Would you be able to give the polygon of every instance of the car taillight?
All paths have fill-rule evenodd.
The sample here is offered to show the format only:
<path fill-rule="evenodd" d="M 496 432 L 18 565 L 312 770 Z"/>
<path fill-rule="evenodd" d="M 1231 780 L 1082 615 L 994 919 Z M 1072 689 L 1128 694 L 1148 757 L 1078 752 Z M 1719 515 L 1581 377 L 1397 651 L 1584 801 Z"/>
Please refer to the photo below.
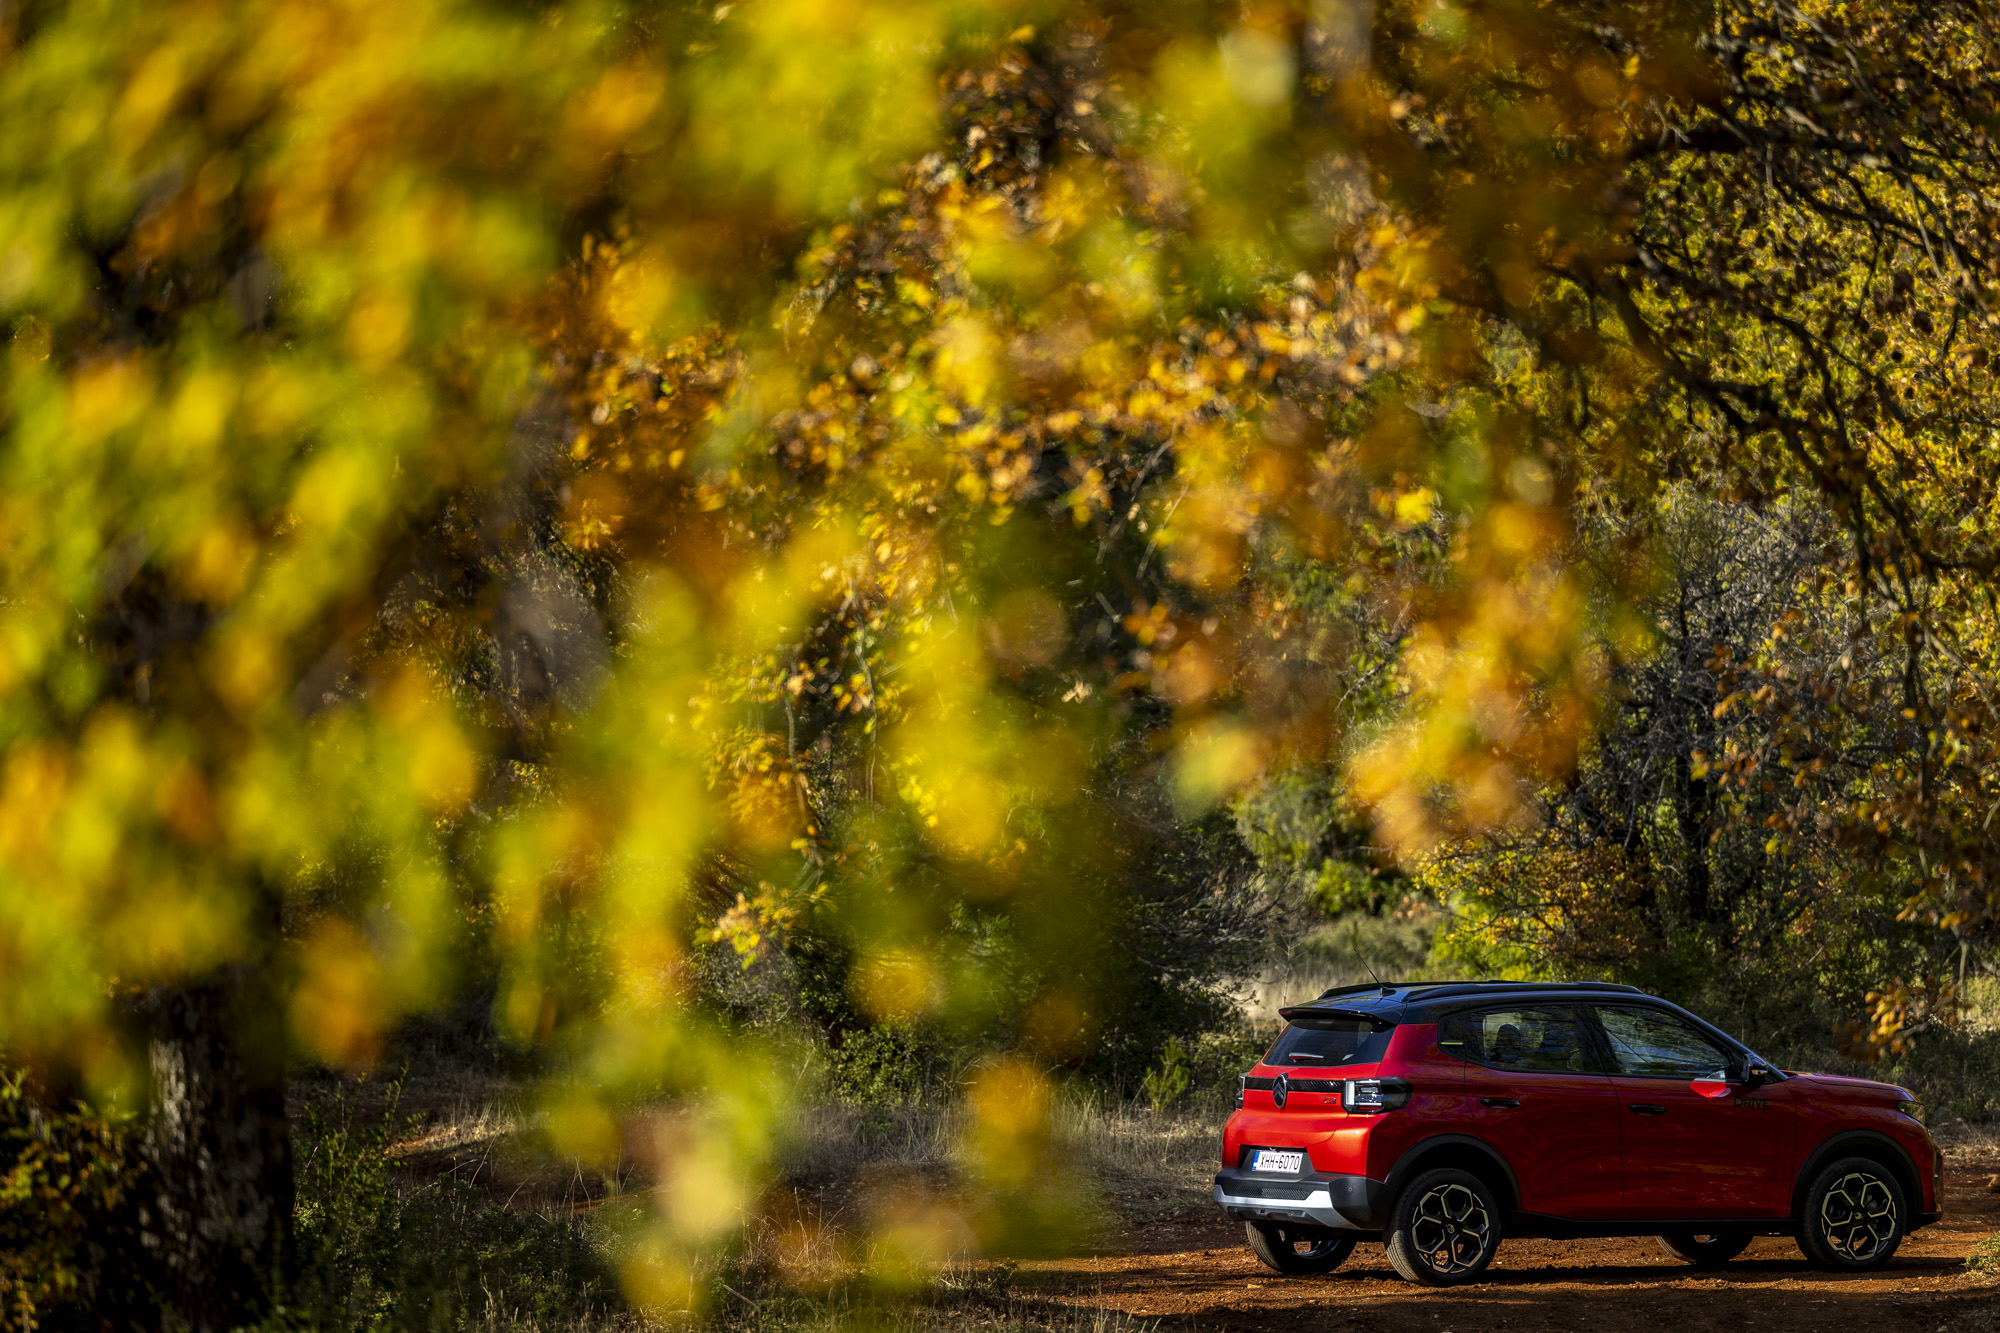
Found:
<path fill-rule="evenodd" d="M 1247 1075 L 1239 1075 L 1239 1091 L 1237 1103 L 1239 1110 L 1247 1105 Z"/>
<path fill-rule="evenodd" d="M 1350 1079 L 1343 1081 L 1342 1106 L 1348 1113 L 1371 1114 L 1400 1108 L 1407 1104 L 1411 1093 L 1411 1086 L 1405 1079 L 1393 1078 Z"/>

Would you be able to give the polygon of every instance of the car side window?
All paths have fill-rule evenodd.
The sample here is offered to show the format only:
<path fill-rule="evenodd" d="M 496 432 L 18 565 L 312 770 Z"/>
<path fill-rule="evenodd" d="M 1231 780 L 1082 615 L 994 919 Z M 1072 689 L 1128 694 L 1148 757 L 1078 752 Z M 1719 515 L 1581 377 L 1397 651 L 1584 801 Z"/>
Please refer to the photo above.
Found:
<path fill-rule="evenodd" d="M 1596 1006 L 1596 1013 L 1612 1051 L 1617 1073 L 1628 1076 L 1694 1078 L 1729 1067 L 1730 1055 L 1705 1035 L 1674 1015 L 1661 1011 L 1637 1007 Z"/>
<path fill-rule="evenodd" d="M 1448 1053 L 1489 1066 L 1523 1072 L 1596 1072 L 1577 1013 L 1567 1008 L 1504 1008 L 1463 1013 L 1447 1017 L 1441 1025 L 1440 1047 Z"/>

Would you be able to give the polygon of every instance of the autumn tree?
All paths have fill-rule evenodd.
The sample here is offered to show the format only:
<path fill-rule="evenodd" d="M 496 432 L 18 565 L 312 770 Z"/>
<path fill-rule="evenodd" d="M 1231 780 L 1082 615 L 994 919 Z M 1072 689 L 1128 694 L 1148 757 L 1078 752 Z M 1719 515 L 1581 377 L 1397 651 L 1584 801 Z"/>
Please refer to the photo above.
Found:
<path fill-rule="evenodd" d="M 1825 673 L 1791 661 L 1783 635 L 1732 705 L 1804 721 L 1713 780 L 1761 788 L 1774 777 L 1824 796 L 1770 816 L 1793 834 L 1822 833 L 1829 818 L 1863 865 L 1906 885 L 1905 914 L 1957 931 L 1993 915 L 1990 869 L 1970 821 L 1985 817 L 1992 560 L 1985 423 L 1994 244 L 1990 167 L 1990 20 L 1973 7 L 1784 6 L 1701 15 L 1638 8 L 1607 28 L 1563 32 L 1504 10 L 1439 42 L 1398 48 L 1423 57 L 1397 65 L 1404 123 L 1430 152 L 1392 198 L 1464 237 L 1445 253 L 1473 259 L 1442 283 L 1463 308 L 1484 310 L 1536 350 L 1504 395 L 1543 438 L 1573 504 L 1637 517 L 1681 481 L 1723 499 L 1826 510 L 1847 535 L 1833 574 L 1854 605 L 1817 623 L 1818 634 L 1859 637 L 1849 651 L 1813 650 Z M 1533 139 L 1495 139 L 1494 98 L 1542 108 Z M 1508 229 L 1523 214 L 1494 206 L 1501 183 L 1535 196 L 1539 231 Z M 1893 676 L 1900 725 L 1883 727 L 1881 653 L 1892 642 L 1903 661 Z M 1429 165 L 1452 158 L 1466 165 L 1428 194 Z M 1903 1003 L 1892 989 L 1881 1011 L 1881 1034 L 1893 1032 Z M 1865 780 L 1828 783 L 1866 753 Z M 1426 829 L 1404 787 L 1412 838 Z"/>
<path fill-rule="evenodd" d="M 1575 771 L 1613 674 L 1568 554 L 1584 517 L 1644 510 L 1677 483 L 1744 501 L 1823 504 L 1842 525 L 1858 594 L 1894 611 L 1910 730 L 1841 818 L 1874 856 L 1915 858 L 1913 913 L 1989 917 L 1985 800 L 1991 549 L 1981 402 L 1990 333 L 1989 20 L 1969 5 L 1054 5 L 990 3 L 668 6 L 74 2 L 0 13 L 0 311 L 11 331 L 0 394 L 1 1035 L 12 1058 L 97 1097 L 152 1091 L 160 1250 L 175 1317 L 204 1329 L 242 1320 L 286 1265 L 285 1059 L 365 1066 L 399 1016 L 437 1003 L 480 941 L 500 970 L 496 1020 L 509 1039 L 569 1055 L 544 1104 L 552 1141 L 585 1160 L 617 1152 L 635 1100 L 671 1098 L 658 1219 L 625 1273 L 635 1301 L 684 1306 L 697 1256 L 736 1225 L 800 1096 L 793 1065 L 693 1002 L 702 949 L 758 953 L 808 923 L 852 951 L 852 999 L 872 1016 L 938 1015 L 1012 1040 L 974 1079 L 967 1151 L 998 1205 L 960 1219 L 994 1244 L 1052 1213 L 1044 1069 L 1094 1040 L 1099 907 L 1156 884 L 1192 821 L 1270 771 L 1334 773 L 1395 856 L 1530 819 L 1538 789 Z M 1395 688 L 1361 728 L 1348 689 L 1391 661 Z"/>

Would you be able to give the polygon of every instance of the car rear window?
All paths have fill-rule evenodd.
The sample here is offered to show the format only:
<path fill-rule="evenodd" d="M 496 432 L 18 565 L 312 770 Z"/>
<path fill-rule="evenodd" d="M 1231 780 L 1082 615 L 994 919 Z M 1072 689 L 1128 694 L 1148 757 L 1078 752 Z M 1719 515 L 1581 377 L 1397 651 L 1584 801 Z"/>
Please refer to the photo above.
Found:
<path fill-rule="evenodd" d="M 1394 1025 L 1379 1025 L 1363 1019 L 1304 1017 L 1291 1021 L 1263 1061 L 1269 1065 L 1327 1066 L 1378 1062 L 1386 1051 Z"/>

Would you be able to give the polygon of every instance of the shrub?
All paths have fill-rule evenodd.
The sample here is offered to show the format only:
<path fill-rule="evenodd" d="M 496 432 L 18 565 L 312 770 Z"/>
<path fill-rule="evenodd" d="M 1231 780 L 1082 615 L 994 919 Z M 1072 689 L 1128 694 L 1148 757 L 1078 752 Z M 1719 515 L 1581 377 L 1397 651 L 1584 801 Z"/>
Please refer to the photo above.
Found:
<path fill-rule="evenodd" d="M 297 1147 L 297 1229 L 301 1273 L 291 1304 L 278 1321 L 328 1330 L 423 1329 L 537 1323 L 574 1325 L 622 1308 L 615 1277 L 584 1221 L 512 1209 L 470 1184 L 447 1176 L 415 1183 L 397 1179 L 391 1168 L 393 1144 L 407 1124 L 399 1116 L 394 1084 L 385 1110 L 365 1122 L 352 1115 L 344 1095 L 307 1111 Z"/>
<path fill-rule="evenodd" d="M 1142 1082 L 1143 1093 L 1148 1103 L 1155 1112 L 1162 1111 L 1176 1102 L 1187 1092 L 1191 1083 L 1187 1054 L 1177 1038 L 1170 1037 L 1165 1044 L 1160 1063 L 1144 1075 Z"/>
<path fill-rule="evenodd" d="M 139 1253 L 133 1222 L 134 1207 L 146 1175 L 127 1121 L 82 1107 L 56 1111 L 35 1103 L 23 1074 L 0 1074 L 0 1328 L 34 1329 L 53 1316 L 88 1310 L 104 1325 L 115 1325 L 120 1315 L 145 1304 L 144 1273 L 131 1265 Z M 122 1257 L 115 1270 L 105 1259 L 114 1252 Z"/>
<path fill-rule="evenodd" d="M 849 1029 L 827 1052 L 833 1094 L 844 1103 L 870 1106 L 909 1105 L 925 1102 L 945 1089 L 956 1066 L 943 1037 L 925 1027 L 899 1021 Z"/>
<path fill-rule="evenodd" d="M 2000 1276 L 2000 1233 L 1996 1233 L 1978 1243 L 1965 1263 L 1969 1271 L 1989 1276 Z"/>

